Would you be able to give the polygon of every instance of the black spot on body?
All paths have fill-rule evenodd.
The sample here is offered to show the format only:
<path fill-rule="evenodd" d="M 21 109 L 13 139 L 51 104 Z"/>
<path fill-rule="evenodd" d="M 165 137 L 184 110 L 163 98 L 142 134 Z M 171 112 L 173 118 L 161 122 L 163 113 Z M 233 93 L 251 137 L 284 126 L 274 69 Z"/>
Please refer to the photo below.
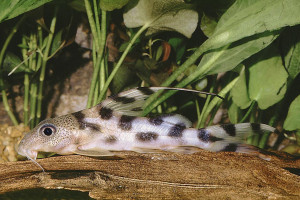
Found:
<path fill-rule="evenodd" d="M 84 121 L 85 115 L 80 111 L 72 114 L 77 120 L 79 125 L 79 129 L 83 130 L 84 129 L 89 128 L 94 131 L 99 131 L 97 132 L 101 131 L 100 127 L 96 124 L 90 123 L 88 123 Z"/>
<path fill-rule="evenodd" d="M 123 103 L 124 104 L 133 103 L 135 100 L 135 98 L 126 97 L 112 96 L 110 98 L 117 102 Z"/>
<path fill-rule="evenodd" d="M 251 123 L 250 126 L 251 124 L 251 128 L 253 132 L 253 134 L 257 136 L 259 141 L 261 140 L 262 135 L 261 124 L 257 123 Z"/>
<path fill-rule="evenodd" d="M 260 132 L 261 130 L 260 124 L 258 123 L 252 123 L 250 124 L 253 132 Z"/>
<path fill-rule="evenodd" d="M 228 135 L 233 136 L 233 137 L 236 136 L 236 129 L 234 124 L 223 124 L 225 125 L 220 125 L 225 131 Z"/>
<path fill-rule="evenodd" d="M 227 152 L 236 152 L 236 151 L 238 147 L 238 145 L 233 143 L 228 144 L 224 149 L 220 150 L 222 151 Z"/>
<path fill-rule="evenodd" d="M 84 119 L 85 115 L 80 111 L 76 112 L 71 114 L 79 121 L 82 121 Z"/>
<path fill-rule="evenodd" d="M 145 95 L 150 95 L 154 93 L 154 91 L 147 87 L 140 87 L 136 89 L 138 90 L 144 94 Z"/>
<path fill-rule="evenodd" d="M 112 109 L 104 107 L 101 107 L 99 113 L 102 119 L 107 120 L 108 120 L 112 117 L 112 113 L 113 113 Z"/>
<path fill-rule="evenodd" d="M 99 126 L 99 125 L 91 123 L 84 123 L 86 128 L 89 128 L 94 131 L 100 132 L 101 130 Z"/>
<path fill-rule="evenodd" d="M 173 137 L 182 137 L 182 133 L 183 131 L 186 127 L 183 123 L 179 123 L 179 124 L 174 125 L 171 129 L 168 134 L 168 136 Z"/>
<path fill-rule="evenodd" d="M 154 125 L 158 125 L 157 126 L 162 124 L 163 122 L 163 120 L 161 116 L 156 116 L 158 117 L 153 117 L 149 118 L 149 122 Z"/>
<path fill-rule="evenodd" d="M 119 128 L 123 129 L 121 130 L 125 130 L 127 131 L 131 129 L 132 127 L 132 121 L 136 118 L 135 116 L 131 116 L 123 115 L 123 117 L 122 115 L 118 124 Z"/>
<path fill-rule="evenodd" d="M 157 139 L 158 138 L 158 134 L 154 132 L 141 132 L 136 134 L 136 139 L 143 142 L 152 141 Z"/>
<path fill-rule="evenodd" d="M 223 140 L 224 139 L 213 136 L 209 133 L 207 129 L 199 129 L 198 132 L 198 138 L 202 141 L 206 143 L 210 142 L 214 142 Z"/>
<path fill-rule="evenodd" d="M 85 129 L 85 123 L 83 122 L 84 120 L 85 115 L 80 111 L 78 112 L 72 113 L 72 114 L 76 119 L 79 125 L 79 129 Z"/>
<path fill-rule="evenodd" d="M 85 125 L 84 119 L 85 115 L 80 111 L 79 112 L 73 113 L 72 114 L 76 119 L 78 123 L 79 127 L 79 129 L 83 130 L 84 129 L 86 128 L 86 123 Z"/>

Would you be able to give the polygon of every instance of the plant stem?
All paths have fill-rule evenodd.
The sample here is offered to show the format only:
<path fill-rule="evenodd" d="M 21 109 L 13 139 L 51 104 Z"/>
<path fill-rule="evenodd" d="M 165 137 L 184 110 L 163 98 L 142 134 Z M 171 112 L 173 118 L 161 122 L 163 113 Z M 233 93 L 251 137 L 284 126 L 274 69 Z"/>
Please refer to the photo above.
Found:
<path fill-rule="evenodd" d="M 35 126 L 36 122 L 36 110 L 37 92 L 38 85 L 36 83 L 32 83 L 30 87 L 30 114 L 29 118 L 30 122 L 30 128 L 33 128 Z"/>
<path fill-rule="evenodd" d="M 205 120 L 202 119 L 204 119 L 203 116 L 209 104 L 211 97 L 209 94 L 207 97 L 201 113 L 197 123 L 196 128 L 199 128 L 204 126 Z M 213 92 L 214 88 L 215 80 L 211 87 L 209 91 L 211 93 Z"/>
<path fill-rule="evenodd" d="M 88 19 L 91 29 L 94 41 L 93 44 L 95 44 L 97 50 L 98 48 L 99 50 L 99 39 L 98 37 L 96 25 L 93 17 L 93 13 L 90 2 L 88 1 L 90 0 L 84 0 L 85 4 L 86 11 L 87 13 Z"/>
<path fill-rule="evenodd" d="M 107 79 L 104 86 L 103 87 L 98 98 L 98 102 L 101 102 L 99 101 L 103 100 L 109 85 L 123 62 L 129 51 L 133 45 L 134 43 L 137 39 L 149 26 L 149 24 L 144 24 L 139 30 L 130 41 L 128 45 L 120 58 L 118 62 L 114 68 L 110 75 Z"/>
<path fill-rule="evenodd" d="M 249 116 L 251 112 L 252 110 L 253 112 L 253 108 L 255 104 L 255 100 L 254 102 L 253 100 L 248 110 L 247 111 L 247 112 L 244 116 L 240 121 L 239 123 L 243 123 Z"/>
<path fill-rule="evenodd" d="M 45 76 L 46 68 L 47 63 L 50 50 L 52 43 L 53 38 L 56 24 L 58 8 L 57 6 L 54 11 L 54 15 L 51 22 L 49 36 L 48 34 L 48 38 L 45 50 L 43 54 L 41 69 L 39 81 L 38 99 L 36 119 L 36 123 L 38 123 L 41 117 L 42 104 L 43 90 L 43 85 Z"/>
<path fill-rule="evenodd" d="M 2 65 L 4 60 L 4 56 L 7 48 L 11 40 L 16 32 L 17 32 L 18 28 L 24 19 L 25 17 L 23 16 L 16 24 L 12 29 L 5 41 L 1 50 L 0 55 L 0 85 L 2 97 L 4 107 L 9 116 L 11 120 L 14 125 L 18 125 L 16 118 L 10 108 L 8 101 L 4 83 L 3 78 L 3 67 Z"/>
<path fill-rule="evenodd" d="M 263 133 L 263 134 L 260 140 L 259 139 L 258 147 L 263 149 L 264 147 L 265 149 L 265 144 L 267 143 L 269 136 L 270 133 Z"/>
<path fill-rule="evenodd" d="M 96 52 L 96 48 L 93 44 L 92 56 L 93 54 L 93 73 L 92 77 L 91 84 L 89 91 L 88 97 L 87 108 L 90 108 L 93 104 L 93 99 L 95 98 L 93 98 L 95 90 L 97 79 L 99 71 L 99 67 L 97 67 L 97 60 L 98 58 Z"/>
<path fill-rule="evenodd" d="M 24 111 L 23 115 L 24 125 L 27 126 L 28 124 L 29 116 L 28 112 L 29 112 L 29 79 L 29 74 L 25 72 L 24 77 L 24 106 L 23 111 Z M 27 57 L 27 52 L 28 52 L 24 47 L 22 50 L 23 59 L 26 60 L 28 56 Z M 22 40 L 22 44 L 25 45 L 26 45 L 26 40 L 24 35 L 23 34 Z M 28 63 L 28 61 L 25 61 L 25 66 L 29 68 Z"/>
<path fill-rule="evenodd" d="M 201 112 L 199 103 L 197 99 L 195 101 L 197 116 L 197 118 L 200 119 L 201 115 Z M 200 126 L 199 119 L 198 121 L 196 127 L 197 128 Z"/>
<path fill-rule="evenodd" d="M 101 63 L 103 59 L 103 54 L 105 46 L 106 40 L 106 11 L 102 11 L 101 16 L 101 31 L 100 44 L 93 47 L 93 56 L 94 70 L 90 88 L 89 93 L 88 99 L 87 108 L 89 108 L 93 105 L 97 104 L 98 101 L 97 100 L 98 95 L 95 94 L 96 84 L 99 80 L 99 84 L 101 83 L 101 79 L 104 79 L 105 81 L 105 77 L 103 77 L 99 76 L 99 72 L 102 65 L 101 64 Z M 94 37 L 99 37 L 97 32 L 93 33 L 93 36 Z M 102 88 L 98 87 L 97 87 L 99 91 Z M 93 96 L 97 95 L 96 96 L 96 97 Z M 89 22 L 92 23 L 94 22 Z M 95 34 L 97 34 L 97 35 L 94 35 Z M 97 55 L 96 53 L 97 51 Z"/>
<path fill-rule="evenodd" d="M 203 119 L 206 119 L 211 112 L 214 107 L 219 103 L 221 102 L 221 99 L 218 98 L 214 98 L 209 104 L 203 115 Z M 239 78 L 240 77 L 237 77 L 233 80 L 217 94 L 220 96 L 223 97 L 225 97 L 225 96 L 232 88 L 235 84 Z"/>
<path fill-rule="evenodd" d="M 99 88 L 99 84 L 96 83 L 95 86 L 94 96 L 93 101 L 93 105 L 97 104 L 97 99 Z M 99 81 L 98 79 L 97 81 Z"/>
<path fill-rule="evenodd" d="M 105 72 L 106 64 L 105 60 L 106 58 L 104 54 L 104 51 L 106 43 L 107 25 L 107 15 L 106 11 L 102 11 L 101 20 L 101 31 L 100 44 L 100 48 L 99 53 L 101 56 L 101 67 L 99 76 L 100 81 L 99 82 L 100 85 L 99 90 L 101 91 L 104 86 L 106 80 L 106 76 Z"/>
<path fill-rule="evenodd" d="M 101 91 L 104 86 L 106 78 L 106 67 L 105 56 L 104 56 L 101 63 L 100 74 L 99 73 L 100 78 L 99 85 L 99 91 Z M 96 103 L 98 103 L 97 101 Z M 97 96 L 98 98 L 98 95 Z"/>
<path fill-rule="evenodd" d="M 101 31 L 102 31 L 104 30 L 100 30 L 100 26 L 99 17 L 98 7 L 97 0 L 93 0 L 93 6 L 95 15 L 96 29 L 97 37 L 100 38 L 101 36 Z"/>
<path fill-rule="evenodd" d="M 38 85 L 36 80 L 31 80 L 30 87 L 30 112 L 29 116 L 30 124 L 30 128 L 33 128 L 36 124 L 36 116 L 37 104 L 36 106 L 37 98 L 37 91 Z M 35 72 L 36 72 L 41 68 L 42 62 L 42 58 L 43 60 L 41 53 L 38 53 L 37 55 L 38 57 L 36 65 L 29 65 L 30 69 Z M 42 51 L 43 43 L 43 35 L 42 30 L 40 26 L 39 25 L 37 29 L 38 37 L 38 41 L 39 51 Z"/>

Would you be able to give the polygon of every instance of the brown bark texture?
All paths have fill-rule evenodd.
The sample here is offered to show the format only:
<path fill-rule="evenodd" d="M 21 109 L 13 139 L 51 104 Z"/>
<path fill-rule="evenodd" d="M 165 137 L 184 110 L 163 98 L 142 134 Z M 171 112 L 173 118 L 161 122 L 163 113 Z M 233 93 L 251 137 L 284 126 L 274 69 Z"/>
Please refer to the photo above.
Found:
<path fill-rule="evenodd" d="M 31 161 L 24 161 L 0 163 L 0 195 L 9 192 L 36 188 L 57 189 L 68 189 L 89 192 L 90 197 L 97 199 L 229 199 L 300 199 L 300 159 L 281 154 L 268 155 L 269 161 L 254 156 L 235 153 L 214 153 L 203 151 L 190 155 L 171 153 L 142 154 L 131 152 L 127 152 L 117 157 L 96 158 L 76 155 L 51 157 L 37 160 L 45 170 L 45 173 Z"/>

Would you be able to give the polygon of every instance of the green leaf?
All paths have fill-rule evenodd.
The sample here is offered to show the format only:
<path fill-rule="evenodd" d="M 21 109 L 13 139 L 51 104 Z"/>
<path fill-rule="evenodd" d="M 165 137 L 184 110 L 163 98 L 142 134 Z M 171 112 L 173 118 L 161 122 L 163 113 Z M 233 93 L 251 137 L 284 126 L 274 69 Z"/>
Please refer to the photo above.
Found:
<path fill-rule="evenodd" d="M 107 11 L 111 11 L 117 9 L 119 9 L 126 5 L 129 1 L 130 0 L 100 0 L 100 8 L 103 10 Z"/>
<path fill-rule="evenodd" d="M 140 1 L 131 0 L 125 8 L 125 13 L 123 14 L 124 20 L 125 25 L 130 28 L 140 27 L 146 25 L 149 27 L 145 35 L 150 35 L 156 33 L 160 31 L 176 31 L 184 35 L 189 38 L 195 30 L 198 22 L 198 13 L 191 9 L 190 5 L 183 2 L 183 0 L 138 0 Z"/>
<path fill-rule="evenodd" d="M 53 1 L 51 0 L 1 0 L 0 3 L 0 23 L 3 21 L 16 17 L 24 13 L 39 7 L 45 4 L 46 3 Z"/>
<path fill-rule="evenodd" d="M 284 129 L 290 131 L 298 129 L 300 129 L 300 95 L 296 97 L 296 98 L 291 104 L 289 109 L 288 114 L 283 126 Z"/>
<path fill-rule="evenodd" d="M 286 83 L 288 75 L 283 65 L 282 66 L 282 61 L 276 46 L 275 45 L 271 45 L 259 53 L 250 58 L 248 64 L 245 65 L 249 67 L 249 96 L 251 100 L 255 100 L 260 108 L 261 109 L 266 109 L 279 101 L 283 98 L 286 91 Z"/>
<path fill-rule="evenodd" d="M 201 29 L 207 37 L 210 37 L 213 33 L 220 18 L 235 1 L 236 0 L 213 0 L 215 1 L 207 0 L 202 0 L 200 1 L 195 1 L 192 3 L 196 3 L 203 13 L 203 15 L 201 18 L 201 23 L 200 25 Z"/>
<path fill-rule="evenodd" d="M 284 56 L 284 63 L 288 71 L 291 78 L 293 79 L 299 74 L 300 70 L 300 25 L 286 29 L 282 35 L 281 43 L 282 45 L 282 49 Z"/>
<path fill-rule="evenodd" d="M 179 62 L 183 56 L 185 52 L 186 48 L 186 38 L 182 38 L 174 37 L 172 38 L 170 38 L 168 42 L 171 45 L 175 52 L 176 58 L 176 62 Z"/>
<path fill-rule="evenodd" d="M 60 49 L 58 48 L 60 48 L 63 41 L 62 36 L 64 29 L 61 29 L 55 33 L 53 39 L 50 51 L 50 55 L 53 56 L 53 52 L 54 53 Z"/>
<path fill-rule="evenodd" d="M 217 24 L 216 20 L 211 17 L 204 14 L 203 15 L 201 19 L 201 26 L 200 24 L 201 29 L 206 36 L 209 37 L 212 35 L 217 25 Z"/>
<path fill-rule="evenodd" d="M 4 72 L 9 73 L 16 67 L 18 68 L 13 72 L 16 73 L 23 72 L 27 72 L 30 70 L 26 68 L 26 67 L 22 62 L 19 57 L 12 53 L 11 52 L 7 52 L 5 56 L 3 64 L 3 68 Z"/>
<path fill-rule="evenodd" d="M 85 4 L 83 0 L 74 0 L 68 3 L 68 5 L 72 8 L 80 12 L 86 12 Z"/>
<path fill-rule="evenodd" d="M 214 74 L 231 70 L 243 61 L 266 47 L 272 43 L 277 37 L 279 33 L 269 33 L 256 36 L 249 37 L 233 43 L 228 48 L 216 51 L 209 52 L 204 55 L 199 65 L 199 68 L 211 61 L 212 58 L 214 61 L 210 67 L 208 74 Z M 218 56 L 218 54 L 222 54 Z"/>
<path fill-rule="evenodd" d="M 249 97 L 248 93 L 246 77 L 244 67 L 243 68 L 240 73 L 239 79 L 238 80 L 232 89 L 231 92 L 233 102 L 242 109 L 245 109 L 250 106 L 251 102 L 252 102 L 250 98 Z"/>
<path fill-rule="evenodd" d="M 268 32 L 281 29 L 283 27 L 296 25 L 300 23 L 300 0 L 263 0 L 265 1 L 257 0 L 237 0 L 227 11 L 220 19 L 214 33 L 202 46 L 205 51 L 218 48 L 239 40 L 243 38 L 265 32 Z"/>
<path fill-rule="evenodd" d="M 240 118 L 241 118 L 241 112 L 239 108 L 235 103 L 231 101 L 231 103 L 228 109 L 228 116 L 230 120 L 230 122 L 234 124 L 238 123 Z M 237 82 L 236 84 L 238 84 Z"/>
<path fill-rule="evenodd" d="M 259 53 L 251 57 L 248 61 L 246 65 L 248 70 L 249 75 L 247 76 L 249 81 L 247 81 L 246 75 L 244 70 L 241 71 L 239 80 L 233 88 L 231 92 L 232 98 L 235 104 L 236 104 L 242 109 L 249 107 L 252 102 L 255 101 L 257 102 L 260 109 L 266 109 L 279 101 L 283 98 L 286 91 L 286 83 L 288 75 L 285 70 L 282 64 L 281 59 L 275 45 L 271 45 Z"/>
<path fill-rule="evenodd" d="M 116 74 L 111 84 L 110 88 L 113 94 L 116 94 L 125 89 L 130 87 L 136 87 L 138 82 L 138 80 L 134 72 L 130 69 L 128 64 L 123 64 L 119 69 Z"/>

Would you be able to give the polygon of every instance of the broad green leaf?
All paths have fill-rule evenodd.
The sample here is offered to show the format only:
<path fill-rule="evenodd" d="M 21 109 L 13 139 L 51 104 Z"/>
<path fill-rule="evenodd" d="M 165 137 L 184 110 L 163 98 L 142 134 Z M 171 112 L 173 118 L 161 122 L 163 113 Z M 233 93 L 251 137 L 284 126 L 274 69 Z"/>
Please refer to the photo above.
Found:
<path fill-rule="evenodd" d="M 46 3 L 53 1 L 54 0 L 1 0 L 0 3 L 0 23 L 3 21 L 16 17 L 24 13 L 39 7 L 45 4 Z"/>
<path fill-rule="evenodd" d="M 282 35 L 282 39 L 281 41 L 284 59 L 284 63 L 289 73 L 289 76 L 293 79 L 299 74 L 300 70 L 300 25 L 286 29 Z"/>
<path fill-rule="evenodd" d="M 190 5 L 183 2 L 183 0 L 141 0 L 137 1 L 133 0 L 126 5 L 125 9 L 125 13 L 123 14 L 124 20 L 125 25 L 130 28 L 140 27 L 145 25 L 149 27 L 145 35 L 150 35 L 156 33 L 160 31 L 176 31 L 184 35 L 189 38 L 195 30 L 198 22 L 198 14 L 196 11 L 192 10 Z"/>
<path fill-rule="evenodd" d="M 300 129 L 300 95 L 296 97 L 296 98 L 291 104 L 289 109 L 288 114 L 283 126 L 284 129 L 290 131 L 298 129 Z"/>
<path fill-rule="evenodd" d="M 214 74 L 231 70 L 243 61 L 266 47 L 274 41 L 277 38 L 278 34 L 277 32 L 275 33 L 270 33 L 257 36 L 254 36 L 240 40 L 231 44 L 228 48 L 220 50 L 213 51 L 208 53 L 204 55 L 200 62 L 199 67 L 200 68 L 205 65 L 213 59 L 215 60 L 211 65 L 209 69 L 208 74 Z"/>
<path fill-rule="evenodd" d="M 286 83 L 288 75 L 283 65 L 282 64 L 282 60 L 277 49 L 277 46 L 271 45 L 259 53 L 250 58 L 249 63 L 245 65 L 249 67 L 249 96 L 251 100 L 255 100 L 257 102 L 260 109 L 266 109 L 279 101 L 283 98 L 286 91 Z"/>
<path fill-rule="evenodd" d="M 111 11 L 116 9 L 120 9 L 121 8 L 127 4 L 129 0 L 100 0 L 100 8 L 103 10 L 107 11 Z"/>
<path fill-rule="evenodd" d="M 265 32 L 268 32 L 281 29 L 282 27 L 291 26 L 295 25 L 300 24 L 300 0 L 241 0 L 237 0 L 227 11 L 222 17 L 219 21 L 214 33 L 202 46 L 205 51 L 218 48 L 239 40 L 243 38 Z"/>
<path fill-rule="evenodd" d="M 251 100 L 249 97 L 247 86 L 247 84 L 245 72 L 244 68 L 243 68 L 240 73 L 239 79 L 238 80 L 232 89 L 231 92 L 233 102 L 242 109 L 249 107 L 252 101 Z"/>
<path fill-rule="evenodd" d="M 220 18 L 226 11 L 235 1 L 236 0 L 213 0 L 215 1 L 207 0 L 203 0 L 199 1 L 195 1 L 192 3 L 196 3 L 203 13 L 203 15 L 201 18 L 201 23 L 200 25 L 201 29 L 207 37 L 210 37 L 213 33 Z"/>
<path fill-rule="evenodd" d="M 206 36 L 209 37 L 212 35 L 217 25 L 217 24 L 216 20 L 211 17 L 204 14 L 203 15 L 201 19 L 201 26 L 200 24 L 201 29 Z"/>

